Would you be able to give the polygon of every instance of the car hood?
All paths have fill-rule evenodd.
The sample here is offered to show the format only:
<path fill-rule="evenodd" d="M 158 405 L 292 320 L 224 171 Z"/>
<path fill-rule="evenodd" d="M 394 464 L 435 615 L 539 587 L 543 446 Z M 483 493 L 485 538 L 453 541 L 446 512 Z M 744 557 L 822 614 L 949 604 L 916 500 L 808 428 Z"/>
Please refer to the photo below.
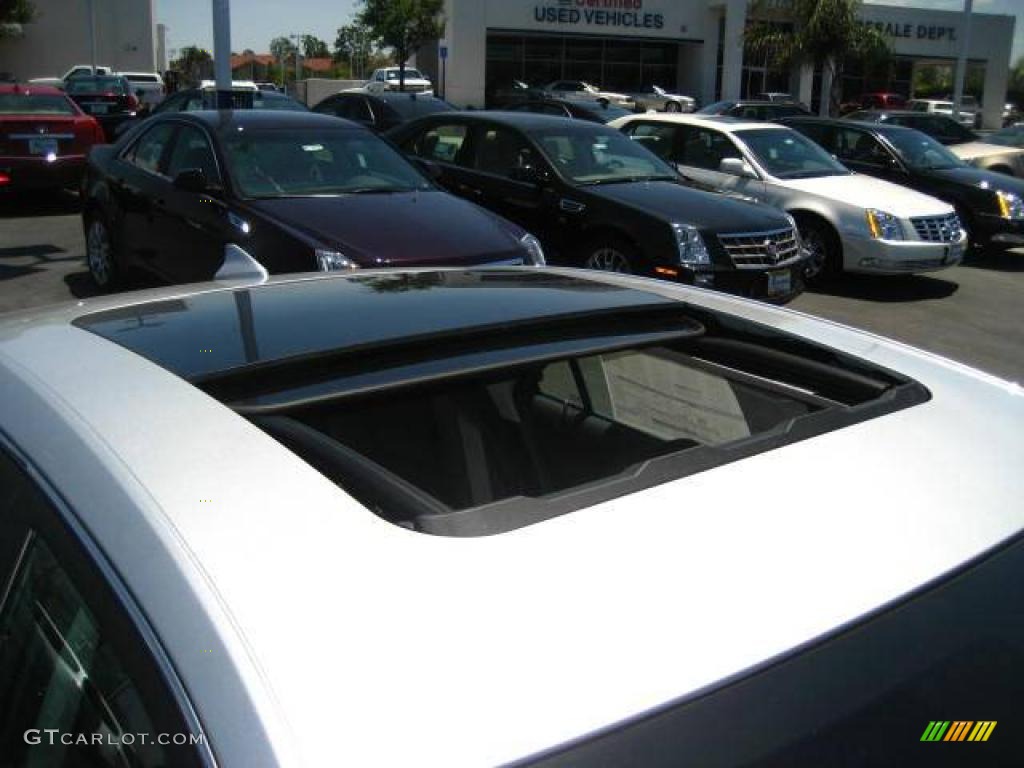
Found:
<path fill-rule="evenodd" d="M 931 176 L 944 182 L 982 188 L 999 189 L 1024 197 L 1024 180 L 1002 173 L 976 168 L 969 165 L 955 168 L 933 170 L 928 172 Z"/>
<path fill-rule="evenodd" d="M 781 211 L 773 207 L 723 194 L 693 189 L 681 183 L 665 181 L 654 181 L 601 185 L 586 188 L 588 192 L 601 198 L 623 204 L 663 219 L 667 222 L 687 223 L 717 233 L 766 231 L 788 227 L 790 222 Z"/>
<path fill-rule="evenodd" d="M 1024 150 L 1017 148 L 977 141 L 952 145 L 948 147 L 956 156 L 963 160 L 968 161 L 982 157 L 988 157 L 1001 155 L 1012 156 L 1018 156 L 1024 154 Z"/>
<path fill-rule="evenodd" d="M 350 195 L 270 199 L 249 201 L 248 205 L 280 225 L 297 231 L 326 247 L 338 249 L 364 267 L 478 264 L 521 257 L 525 254 L 517 242 L 523 233 L 514 225 L 475 205 L 438 190 L 406 193 Z"/>
<path fill-rule="evenodd" d="M 851 206 L 880 209 L 899 217 L 943 215 L 954 211 L 950 205 L 940 200 L 902 186 L 862 174 L 828 176 L 815 178 L 779 180 L 783 186 Z"/>

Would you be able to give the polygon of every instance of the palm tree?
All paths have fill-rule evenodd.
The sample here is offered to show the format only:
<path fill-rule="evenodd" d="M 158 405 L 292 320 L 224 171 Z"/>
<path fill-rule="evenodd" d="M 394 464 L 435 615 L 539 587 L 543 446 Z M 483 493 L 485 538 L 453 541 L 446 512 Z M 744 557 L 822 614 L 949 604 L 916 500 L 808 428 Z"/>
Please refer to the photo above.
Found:
<path fill-rule="evenodd" d="M 861 4 L 859 0 L 791 0 L 791 9 L 786 15 L 792 22 L 792 28 L 782 27 L 776 22 L 761 19 L 750 22 L 744 34 L 744 44 L 747 52 L 765 54 L 780 66 L 811 65 L 823 72 L 823 83 L 830 76 L 828 99 L 822 98 L 822 113 L 837 112 L 843 64 L 848 57 L 880 58 L 889 54 L 888 42 L 877 28 L 860 21 L 857 12 Z M 770 14 L 764 0 L 758 0 L 751 6 L 751 16 L 763 18 Z"/>

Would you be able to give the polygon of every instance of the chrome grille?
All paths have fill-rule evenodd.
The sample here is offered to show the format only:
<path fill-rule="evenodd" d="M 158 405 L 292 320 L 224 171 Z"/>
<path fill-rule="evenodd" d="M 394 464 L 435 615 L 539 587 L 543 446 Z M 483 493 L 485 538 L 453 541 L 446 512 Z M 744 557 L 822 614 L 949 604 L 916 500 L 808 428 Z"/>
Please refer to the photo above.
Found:
<path fill-rule="evenodd" d="M 755 233 L 723 234 L 718 235 L 719 241 L 730 257 L 735 267 L 745 269 L 772 267 L 790 262 L 800 256 L 800 244 L 795 230 L 791 228 Z"/>
<path fill-rule="evenodd" d="M 961 224 L 957 215 L 954 213 L 943 216 L 910 218 L 912 223 L 920 239 L 929 242 L 954 242 L 960 238 L 961 230 Z"/>

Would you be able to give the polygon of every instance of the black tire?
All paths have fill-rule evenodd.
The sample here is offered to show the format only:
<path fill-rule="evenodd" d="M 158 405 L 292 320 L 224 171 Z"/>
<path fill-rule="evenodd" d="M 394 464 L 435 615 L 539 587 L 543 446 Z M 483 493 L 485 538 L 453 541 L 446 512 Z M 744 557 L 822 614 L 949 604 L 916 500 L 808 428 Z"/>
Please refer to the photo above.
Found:
<path fill-rule="evenodd" d="M 117 290 L 122 284 L 122 270 L 112 231 L 108 222 L 102 215 L 92 213 L 86 219 L 85 227 L 86 245 L 86 262 L 94 285 L 101 292 L 109 292 Z"/>
<path fill-rule="evenodd" d="M 961 227 L 966 234 L 968 239 L 968 244 L 965 256 L 976 255 L 989 250 L 985 244 L 978 241 L 975 235 L 976 230 L 973 219 L 969 211 L 961 206 L 957 204 L 955 211 L 961 223 Z"/>
<path fill-rule="evenodd" d="M 592 239 L 582 250 L 582 266 L 586 268 L 623 274 L 633 274 L 639 259 L 639 252 L 632 244 L 620 237 L 610 236 Z"/>
<path fill-rule="evenodd" d="M 836 231 L 827 222 L 812 216 L 797 216 L 796 220 L 798 229 L 806 249 L 812 253 L 805 270 L 805 278 L 809 284 L 822 284 L 835 279 L 842 274 L 842 247 Z"/>

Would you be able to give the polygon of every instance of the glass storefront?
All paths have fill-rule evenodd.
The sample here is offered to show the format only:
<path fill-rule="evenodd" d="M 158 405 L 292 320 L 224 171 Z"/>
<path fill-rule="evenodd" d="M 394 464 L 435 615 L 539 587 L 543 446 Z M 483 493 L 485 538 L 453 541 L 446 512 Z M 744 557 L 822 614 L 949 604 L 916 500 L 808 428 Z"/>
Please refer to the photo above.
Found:
<path fill-rule="evenodd" d="M 657 85 L 673 92 L 677 86 L 679 44 L 627 39 L 610 39 L 578 36 L 489 34 L 487 38 L 485 83 L 488 102 L 495 90 L 507 88 L 515 79 L 537 87 L 558 79 L 574 79 L 583 80 L 612 91 L 633 92 L 650 85 Z"/>

